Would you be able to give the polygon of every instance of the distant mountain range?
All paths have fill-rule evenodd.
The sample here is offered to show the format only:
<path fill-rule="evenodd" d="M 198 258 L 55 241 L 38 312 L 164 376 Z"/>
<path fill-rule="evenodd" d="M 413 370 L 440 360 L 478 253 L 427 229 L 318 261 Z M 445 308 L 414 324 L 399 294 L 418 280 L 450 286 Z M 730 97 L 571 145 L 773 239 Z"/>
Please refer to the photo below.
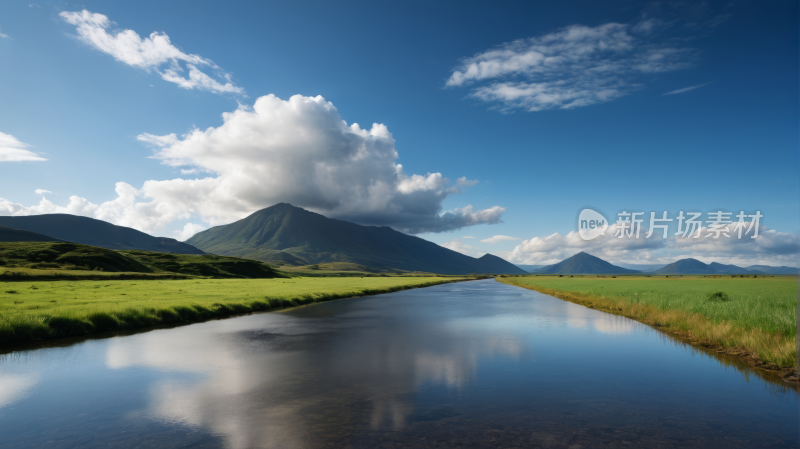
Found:
<path fill-rule="evenodd" d="M 40 236 L 30 236 L 37 239 L 27 241 L 45 241 L 60 240 L 99 247 L 114 250 L 140 250 L 167 253 L 188 254 L 204 254 L 202 251 L 190 245 L 171 238 L 161 237 L 155 237 L 131 228 L 114 225 L 104 221 L 91 218 L 66 214 L 45 214 L 28 216 L 0 216 L 0 226 L 31 232 Z M 21 241 L 12 239 L 17 238 L 22 235 L 18 233 L 16 237 L 7 231 L 0 234 L 0 241 Z M 52 240 L 41 240 L 46 237 Z"/>
<path fill-rule="evenodd" d="M 662 268 L 668 264 L 637 264 L 621 263 L 617 263 L 616 265 L 627 269 L 639 271 L 644 272 L 654 271 Z"/>
<path fill-rule="evenodd" d="M 776 267 L 761 265 L 755 265 L 744 268 L 734 265 L 727 265 L 714 262 L 707 264 L 692 258 L 682 259 L 668 265 L 642 265 L 626 264 L 627 268 L 614 265 L 594 256 L 581 252 L 559 263 L 541 268 L 531 272 L 537 274 L 635 274 L 639 273 L 661 275 L 695 274 L 710 275 L 718 274 L 761 275 L 797 275 L 800 269 L 786 266 Z M 628 269 L 635 266 L 648 269 L 646 270 L 638 270 Z M 523 265 L 520 267 L 529 267 L 532 265 Z"/>
<path fill-rule="evenodd" d="M 431 272 L 445 274 L 487 273 L 500 274 L 632 274 L 642 273 L 658 275 L 682 274 L 777 275 L 797 275 L 800 269 L 794 267 L 757 265 L 742 267 L 713 262 L 709 264 L 690 258 L 680 260 L 668 265 L 626 264 L 614 265 L 583 251 L 554 265 L 514 265 L 496 256 L 489 254 L 475 258 L 456 252 L 420 238 L 401 233 L 388 227 L 363 226 L 322 216 L 283 202 L 257 212 L 239 221 L 200 232 L 184 243 L 171 238 L 151 236 L 137 230 L 86 217 L 63 214 L 49 214 L 29 216 L 0 216 L 0 242 L 71 242 L 115 250 L 136 250 L 183 254 L 214 254 L 259 260 L 278 265 L 298 266 L 331 262 L 349 262 L 375 269 Z"/>
<path fill-rule="evenodd" d="M 530 273 L 533 273 L 546 266 L 547 265 L 529 265 L 517 264 L 515 265 Z"/>
<path fill-rule="evenodd" d="M 650 272 L 654 274 L 724 274 L 757 275 L 761 274 L 780 275 L 796 275 L 800 269 L 786 266 L 776 267 L 761 265 L 755 265 L 747 267 L 741 267 L 734 265 L 727 265 L 714 262 L 707 264 L 692 258 L 688 258 L 679 260 L 660 269 Z"/>
<path fill-rule="evenodd" d="M 480 258 L 474 258 L 448 249 L 426 240 L 396 231 L 389 227 L 363 226 L 348 222 L 329 218 L 286 203 L 281 203 L 254 213 L 239 221 L 200 232 L 185 242 L 210 253 L 254 259 L 277 264 L 304 265 L 331 262 L 351 262 L 379 269 L 390 269 L 448 274 L 486 273 L 503 274 L 528 274 L 524 270 L 496 256 L 488 254 Z"/>
<path fill-rule="evenodd" d="M 539 274 L 631 274 L 640 273 L 639 271 L 622 268 L 611 264 L 599 258 L 584 252 L 581 252 L 556 264 L 545 266 L 534 273 Z"/>

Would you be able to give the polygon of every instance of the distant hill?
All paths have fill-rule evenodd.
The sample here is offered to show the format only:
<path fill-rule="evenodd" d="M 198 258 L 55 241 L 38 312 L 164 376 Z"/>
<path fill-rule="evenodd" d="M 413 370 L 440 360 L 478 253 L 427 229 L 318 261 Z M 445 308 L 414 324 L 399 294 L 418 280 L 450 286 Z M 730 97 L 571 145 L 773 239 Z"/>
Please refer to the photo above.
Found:
<path fill-rule="evenodd" d="M 687 258 L 672 263 L 659 270 L 653 271 L 652 274 L 703 274 L 707 275 L 718 274 L 761 275 L 767 274 L 776 275 L 794 275 L 798 274 L 798 268 L 790 267 L 774 267 L 763 265 L 755 265 L 744 268 L 734 265 L 722 264 L 715 262 L 707 264 L 692 258 Z"/>
<path fill-rule="evenodd" d="M 28 231 L 10 228 L 4 226 L 0 226 L 0 242 L 56 242 L 61 240 L 49 236 Z"/>
<path fill-rule="evenodd" d="M 547 265 L 528 265 L 516 264 L 516 266 L 530 273 L 533 273 L 546 266 Z"/>
<path fill-rule="evenodd" d="M 621 263 L 617 263 L 617 266 L 628 269 L 633 270 L 644 272 L 654 271 L 663 268 L 667 264 L 637 264 Z"/>
<path fill-rule="evenodd" d="M 747 270 L 752 271 L 756 271 L 761 272 L 766 274 L 777 275 L 797 275 L 800 271 L 800 269 L 796 267 L 791 267 L 785 266 L 775 267 L 763 265 L 754 265 L 746 267 Z"/>
<path fill-rule="evenodd" d="M 584 252 L 581 252 L 556 264 L 547 266 L 537 271 L 536 274 L 634 274 L 639 273 L 639 271 L 622 268 L 611 264 L 601 259 Z"/>
<path fill-rule="evenodd" d="M 717 274 L 716 270 L 710 266 L 702 262 L 692 258 L 688 258 L 679 260 L 660 269 L 652 272 L 654 274 Z"/>
<path fill-rule="evenodd" d="M 48 236 L 60 240 L 115 250 L 140 250 L 169 253 L 188 254 L 204 254 L 202 251 L 190 245 L 171 238 L 161 237 L 155 237 L 131 228 L 114 225 L 104 221 L 91 218 L 66 214 L 45 214 L 28 216 L 0 216 L 0 225 L 20 230 L 24 230 Z"/>
<path fill-rule="evenodd" d="M 192 255 L 142 251 L 116 251 L 98 247 L 66 242 L 1 242 L 0 247 L 0 267 L 11 271 L 15 268 L 26 268 L 51 271 L 93 271 L 139 273 L 174 273 L 195 276 L 206 276 L 224 278 L 264 278 L 285 277 L 270 266 L 259 261 L 212 255 Z"/>
<path fill-rule="evenodd" d="M 716 262 L 713 262 L 707 265 L 717 273 L 722 274 L 763 274 L 759 271 L 753 271 L 734 265 L 725 264 L 721 264 Z"/>
<path fill-rule="evenodd" d="M 254 213 L 243 219 L 228 225 L 215 227 L 198 233 L 186 242 L 209 253 L 255 259 L 273 263 L 296 265 L 342 262 L 356 263 L 377 269 L 389 269 L 447 274 L 488 273 L 505 274 L 527 274 L 527 272 L 496 256 L 486 255 L 478 259 L 464 255 L 423 239 L 405 234 L 388 227 L 364 226 L 340 220 L 332 219 L 285 203 L 281 203 Z"/>

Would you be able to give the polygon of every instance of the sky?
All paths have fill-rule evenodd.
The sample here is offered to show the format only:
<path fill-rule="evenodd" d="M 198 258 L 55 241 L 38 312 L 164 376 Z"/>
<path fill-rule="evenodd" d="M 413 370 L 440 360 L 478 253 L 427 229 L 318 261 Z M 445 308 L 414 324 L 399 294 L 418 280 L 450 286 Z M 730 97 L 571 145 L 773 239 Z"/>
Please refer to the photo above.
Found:
<path fill-rule="evenodd" d="M 0 215 L 73 213 L 183 240 L 206 228 L 232 222 L 280 201 L 363 225 L 386 225 L 476 257 L 490 252 L 518 264 L 546 264 L 585 251 L 616 263 L 658 264 L 690 256 L 706 262 L 800 266 L 799 93 L 798 3 L 794 1 L 654 2 L 613 1 L 517 2 L 154 2 L 6 2 L 0 7 Z M 643 235 L 648 232 L 650 212 L 674 218 L 666 238 L 614 236 L 621 226 L 613 225 L 605 235 L 590 241 L 579 238 L 577 214 L 587 207 L 600 212 L 612 225 L 622 212 L 644 212 Z M 728 211 L 733 222 L 742 210 L 750 230 L 743 238 L 707 238 L 713 211 Z M 702 212 L 700 238 L 675 236 L 680 211 Z"/>

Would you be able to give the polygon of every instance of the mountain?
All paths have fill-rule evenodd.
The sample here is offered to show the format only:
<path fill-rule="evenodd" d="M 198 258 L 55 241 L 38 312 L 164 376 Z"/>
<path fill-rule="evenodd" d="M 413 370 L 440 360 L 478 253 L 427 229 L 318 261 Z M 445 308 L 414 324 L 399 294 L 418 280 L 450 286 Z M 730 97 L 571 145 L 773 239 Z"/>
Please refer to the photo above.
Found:
<path fill-rule="evenodd" d="M 651 273 L 656 274 L 719 274 L 762 275 L 766 274 L 775 275 L 797 275 L 799 270 L 798 268 L 782 266 L 783 267 L 774 267 L 763 265 L 755 265 L 744 268 L 739 266 L 722 264 L 714 262 L 707 264 L 697 260 L 689 258 L 680 260 Z"/>
<path fill-rule="evenodd" d="M 764 273 L 757 270 L 754 271 L 734 265 L 730 265 L 722 264 L 715 262 L 713 262 L 708 265 L 712 269 L 717 273 L 722 274 L 762 274 Z"/>
<path fill-rule="evenodd" d="M 652 272 L 654 274 L 719 274 L 716 270 L 709 265 L 695 259 L 689 258 L 679 260 L 660 269 Z"/>
<path fill-rule="evenodd" d="M 60 240 L 115 250 L 139 250 L 168 253 L 189 254 L 204 254 L 202 251 L 188 244 L 167 237 L 155 237 L 131 228 L 113 225 L 104 221 L 85 217 L 66 214 L 45 214 L 28 216 L 0 216 L 0 225 L 16 229 L 23 230 L 45 235 Z"/>
<path fill-rule="evenodd" d="M 639 271 L 622 268 L 611 264 L 601 259 L 584 252 L 581 252 L 556 264 L 547 266 L 537 271 L 536 274 L 634 274 L 639 273 Z"/>
<path fill-rule="evenodd" d="M 624 268 L 643 272 L 654 271 L 663 268 L 667 264 L 636 264 L 622 263 L 618 263 L 617 266 Z"/>
<path fill-rule="evenodd" d="M 28 231 L 10 228 L 4 226 L 0 226 L 0 242 L 57 242 L 61 240 L 49 236 Z"/>
<path fill-rule="evenodd" d="M 533 273 L 546 266 L 547 265 L 526 265 L 518 264 L 515 266 L 517 266 L 530 273 Z"/>
<path fill-rule="evenodd" d="M 780 266 L 782 267 L 775 267 L 763 265 L 755 265 L 746 267 L 747 270 L 752 271 L 756 271 L 767 274 L 776 275 L 797 275 L 800 271 L 800 269 L 796 267 Z"/>
<path fill-rule="evenodd" d="M 373 268 L 453 274 L 482 273 L 527 274 L 525 271 L 498 257 L 489 254 L 476 259 L 451 250 L 417 237 L 407 235 L 387 227 L 365 226 L 329 218 L 285 203 L 281 203 L 254 213 L 243 219 L 228 225 L 218 226 L 199 233 L 189 239 L 188 243 L 209 253 L 255 259 L 268 262 L 301 265 L 335 262 L 347 262 L 361 264 Z"/>

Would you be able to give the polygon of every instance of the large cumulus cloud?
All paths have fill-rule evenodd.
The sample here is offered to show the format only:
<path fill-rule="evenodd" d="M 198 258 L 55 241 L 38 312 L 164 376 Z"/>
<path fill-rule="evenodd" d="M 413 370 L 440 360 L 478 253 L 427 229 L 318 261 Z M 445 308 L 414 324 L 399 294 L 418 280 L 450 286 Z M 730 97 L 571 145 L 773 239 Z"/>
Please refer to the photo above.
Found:
<path fill-rule="evenodd" d="M 179 219 L 199 219 L 210 225 L 229 223 L 261 209 L 283 201 L 333 217 L 370 225 L 387 225 L 408 233 L 448 231 L 474 225 L 499 223 L 505 208 L 497 206 L 475 211 L 470 205 L 443 212 L 442 201 L 475 182 L 462 178 L 454 186 L 440 173 L 406 174 L 400 165 L 394 139 L 386 126 L 377 123 L 366 129 L 344 121 L 333 104 L 320 97 L 293 96 L 286 101 L 269 94 L 257 99 L 254 105 L 223 114 L 223 125 L 202 130 L 195 129 L 182 136 L 142 133 L 137 139 L 155 148 L 154 158 L 185 173 L 203 174 L 193 179 L 151 180 L 138 189 L 125 183 L 116 183 L 117 199 L 98 206 L 75 196 L 66 209 L 43 199 L 39 206 L 25 207 L 0 198 L 0 214 L 22 214 L 81 210 L 84 214 L 151 232 Z"/>

